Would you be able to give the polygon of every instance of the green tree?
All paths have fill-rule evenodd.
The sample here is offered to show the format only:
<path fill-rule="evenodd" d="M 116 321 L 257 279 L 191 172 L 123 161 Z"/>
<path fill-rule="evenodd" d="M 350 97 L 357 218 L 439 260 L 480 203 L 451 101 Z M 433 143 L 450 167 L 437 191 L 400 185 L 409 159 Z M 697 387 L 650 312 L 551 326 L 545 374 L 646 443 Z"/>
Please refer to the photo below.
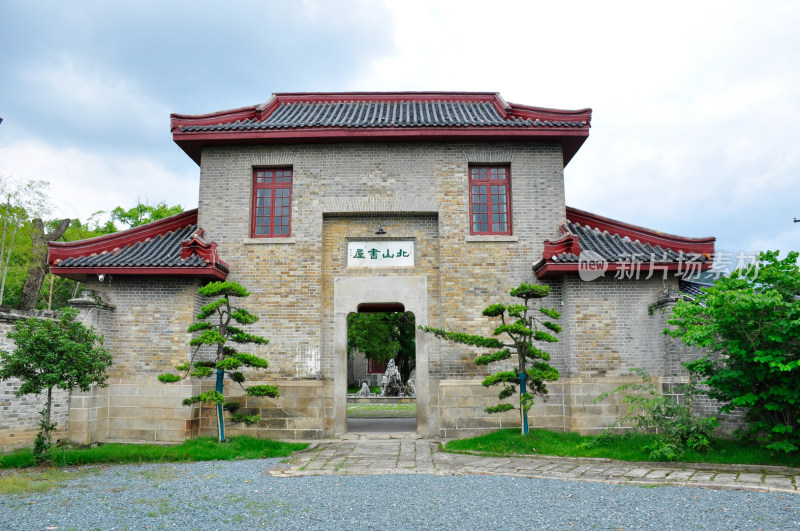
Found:
<path fill-rule="evenodd" d="M 199 292 L 202 296 L 216 299 L 203 307 L 196 317 L 197 321 L 188 328 L 189 333 L 200 333 L 190 340 L 190 345 L 196 347 L 189 362 L 176 366 L 176 370 L 184 371 L 183 376 L 167 373 L 159 375 L 158 379 L 164 383 L 172 383 L 190 376 L 201 378 L 216 375 L 216 389 L 185 399 L 182 404 L 189 406 L 198 403 L 217 406 L 219 441 L 225 441 L 223 409 L 231 411 L 231 421 L 235 423 L 255 424 L 261 421 L 261 416 L 235 412 L 239 407 L 238 403 L 225 401 L 223 393 L 225 374 L 245 391 L 248 396 L 267 397 L 279 397 L 278 387 L 270 385 L 242 386 L 246 379 L 240 369 L 244 367 L 263 369 L 268 367 L 268 361 L 254 355 L 237 351 L 231 344 L 267 344 L 268 340 L 260 336 L 248 333 L 234 324 L 249 325 L 258 321 L 258 317 L 247 310 L 232 304 L 231 297 L 243 298 L 251 295 L 245 288 L 234 282 L 212 282 L 200 288 Z M 198 360 L 202 347 L 211 347 L 213 360 Z"/>
<path fill-rule="evenodd" d="M 348 352 L 351 356 L 357 351 L 362 353 L 368 358 L 383 364 L 394 358 L 403 383 L 407 383 L 414 370 L 416 362 L 415 329 L 414 315 L 409 312 L 394 312 L 392 313 L 353 313 L 348 316 Z"/>
<path fill-rule="evenodd" d="M 45 181 L 34 180 L 23 183 L 15 183 L 4 178 L 0 182 L 0 191 L 4 200 L 0 207 L 0 225 L 2 225 L 2 237 L 0 237 L 0 301 L 4 301 L 7 279 L 13 266 L 11 258 L 19 259 L 17 236 L 25 225 L 29 225 L 32 218 L 41 217 L 49 210 L 49 206 L 46 191 L 50 184 Z M 28 247 L 23 244 L 22 248 L 29 252 Z M 27 270 L 27 261 L 23 267 Z"/>
<path fill-rule="evenodd" d="M 185 210 L 179 205 L 169 206 L 163 201 L 153 205 L 148 204 L 145 200 L 144 204 L 140 199 L 135 207 L 126 210 L 119 206 L 111 210 L 111 217 L 112 221 L 117 221 L 132 228 L 174 215 L 182 213 Z"/>
<path fill-rule="evenodd" d="M 52 393 L 54 388 L 69 390 L 75 387 L 87 392 L 92 384 L 106 386 L 107 368 L 112 362 L 111 356 L 106 349 L 102 348 L 103 338 L 97 334 L 93 328 L 85 326 L 76 319 L 78 312 L 75 308 L 65 308 L 56 320 L 33 318 L 17 321 L 7 336 L 16 343 L 13 353 L 0 352 L 0 380 L 18 378 L 22 382 L 15 396 L 47 392 L 46 405 L 42 412 L 42 419 L 34 448 L 34 456 L 38 463 L 44 460 L 51 445 L 51 435 L 57 424 L 51 423 Z"/>
<path fill-rule="evenodd" d="M 668 322 L 673 328 L 665 330 L 666 334 L 679 338 L 685 343 L 706 349 L 707 354 L 699 359 L 685 364 L 689 371 L 702 377 L 702 382 L 708 386 L 708 395 L 723 404 L 720 411 L 729 412 L 736 408 L 744 408 L 749 429 L 769 448 L 789 452 L 800 450 L 800 318 L 800 269 L 797 264 L 798 252 L 791 252 L 781 261 L 778 252 L 759 253 L 757 267 L 736 270 L 730 277 L 722 277 L 692 301 L 681 301 L 676 304 Z"/>
<path fill-rule="evenodd" d="M 453 342 L 494 350 L 492 354 L 482 355 L 474 359 L 477 365 L 486 365 L 508 359 L 517 354 L 517 370 L 497 371 L 483 380 L 483 386 L 504 385 L 499 394 L 500 401 L 516 393 L 516 386 L 520 385 L 520 411 L 523 436 L 528 434 L 528 422 L 527 415 L 536 395 L 543 396 L 547 394 L 546 382 L 558 380 L 559 372 L 546 362 L 551 358 L 547 352 L 535 346 L 534 342 L 554 343 L 558 341 L 554 334 L 561 332 L 561 326 L 547 319 L 558 320 L 561 314 L 551 308 L 531 308 L 532 301 L 547 297 L 550 293 L 549 286 L 522 284 L 509 291 L 511 296 L 522 300 L 524 304 L 494 304 L 483 310 L 482 315 L 491 318 L 499 318 L 502 324 L 494 329 L 492 337 L 454 332 L 428 327 L 419 327 L 424 331 Z M 513 405 L 505 403 L 485 408 L 486 413 L 495 413 L 516 409 Z M 548 319 L 538 317 L 537 313 L 542 315 Z"/>

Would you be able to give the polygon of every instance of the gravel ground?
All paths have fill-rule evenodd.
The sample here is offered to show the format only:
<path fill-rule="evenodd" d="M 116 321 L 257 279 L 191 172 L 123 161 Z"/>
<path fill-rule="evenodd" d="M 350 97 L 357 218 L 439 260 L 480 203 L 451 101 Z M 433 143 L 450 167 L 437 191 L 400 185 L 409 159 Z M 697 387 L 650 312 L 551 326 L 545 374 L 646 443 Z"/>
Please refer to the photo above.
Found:
<path fill-rule="evenodd" d="M 710 490 L 686 487 L 643 487 L 477 475 L 457 476 L 414 475 L 271 477 L 266 470 L 282 466 L 277 459 L 182 464 L 98 467 L 79 473 L 63 487 L 48 493 L 0 497 L 0 529 L 17 530 L 56 529 L 240 529 L 244 527 L 271 529 L 420 529 L 443 528 L 466 529 L 763 529 L 800 529 L 800 496 L 792 494 Z"/>

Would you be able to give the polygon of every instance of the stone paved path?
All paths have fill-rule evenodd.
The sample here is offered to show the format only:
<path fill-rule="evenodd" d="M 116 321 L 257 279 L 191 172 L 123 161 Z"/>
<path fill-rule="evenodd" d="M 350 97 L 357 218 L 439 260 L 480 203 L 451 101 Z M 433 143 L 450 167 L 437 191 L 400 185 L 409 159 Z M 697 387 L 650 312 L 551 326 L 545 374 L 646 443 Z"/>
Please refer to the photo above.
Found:
<path fill-rule="evenodd" d="M 420 474 L 453 475 L 480 474 L 646 485 L 669 485 L 784 492 L 800 494 L 800 470 L 780 467 L 768 467 L 745 465 L 721 465 L 686 463 L 634 463 L 592 458 L 563 458 L 547 456 L 525 457 L 486 457 L 446 453 L 440 450 L 440 440 L 420 439 L 410 434 L 403 437 L 349 435 L 342 439 L 316 442 L 306 451 L 294 454 L 288 468 L 269 471 L 274 476 L 289 477 L 328 474 L 356 475 L 369 474 Z"/>

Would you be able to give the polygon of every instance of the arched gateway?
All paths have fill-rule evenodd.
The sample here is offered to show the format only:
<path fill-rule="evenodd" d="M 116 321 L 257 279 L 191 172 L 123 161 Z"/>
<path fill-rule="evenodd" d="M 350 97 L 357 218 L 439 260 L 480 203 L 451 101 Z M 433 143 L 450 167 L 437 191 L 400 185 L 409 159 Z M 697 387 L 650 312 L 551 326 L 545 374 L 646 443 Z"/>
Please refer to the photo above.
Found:
<path fill-rule="evenodd" d="M 347 315 L 358 310 L 360 305 L 367 304 L 383 305 L 402 304 L 405 310 L 415 315 L 417 325 L 425 325 L 427 321 L 428 293 L 426 276 L 384 276 L 382 277 L 339 277 L 334 279 L 334 310 L 333 314 L 334 344 L 334 434 L 338 435 L 347 431 L 346 393 L 347 389 Z M 417 433 L 424 436 L 436 435 L 437 427 L 429 424 L 429 393 L 430 393 L 428 364 L 429 356 L 429 337 L 417 329 L 416 334 L 416 349 Z"/>

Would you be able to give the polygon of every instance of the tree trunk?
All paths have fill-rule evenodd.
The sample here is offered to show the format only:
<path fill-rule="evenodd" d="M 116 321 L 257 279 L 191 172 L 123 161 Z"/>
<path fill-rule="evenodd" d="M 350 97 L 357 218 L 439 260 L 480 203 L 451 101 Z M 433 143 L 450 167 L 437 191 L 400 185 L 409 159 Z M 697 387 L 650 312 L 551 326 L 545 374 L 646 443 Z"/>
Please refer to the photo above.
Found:
<path fill-rule="evenodd" d="M 33 219 L 32 250 L 31 263 L 20 295 L 19 310 L 32 310 L 36 308 L 40 292 L 45 276 L 49 271 L 49 266 L 47 262 L 47 242 L 55 240 L 62 236 L 70 224 L 71 219 L 62 219 L 56 229 L 49 233 L 45 233 L 43 223 L 40 218 Z"/>

